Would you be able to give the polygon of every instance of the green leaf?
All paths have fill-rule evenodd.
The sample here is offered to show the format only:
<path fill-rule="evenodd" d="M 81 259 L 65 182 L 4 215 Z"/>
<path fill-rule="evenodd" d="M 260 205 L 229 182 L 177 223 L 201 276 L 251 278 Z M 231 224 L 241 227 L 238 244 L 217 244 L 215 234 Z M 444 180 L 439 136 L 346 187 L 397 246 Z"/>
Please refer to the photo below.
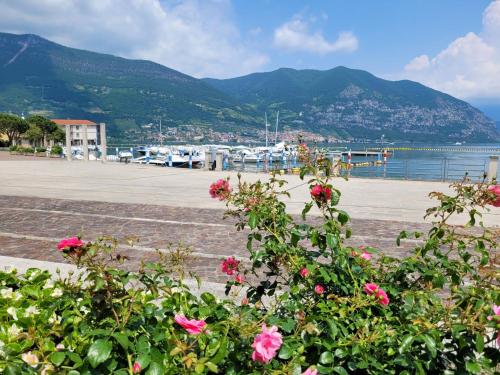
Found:
<path fill-rule="evenodd" d="M 128 349 L 130 343 L 127 335 L 123 333 L 118 333 L 119 332 L 112 334 L 112 335 L 121 346 L 126 350 Z"/>
<path fill-rule="evenodd" d="M 91 345 L 88 351 L 87 357 L 92 367 L 95 368 L 100 364 L 107 360 L 109 358 L 112 348 L 112 342 L 102 339 L 98 339 Z"/>
<path fill-rule="evenodd" d="M 335 356 L 339 358 L 345 358 L 349 353 L 347 349 L 341 348 L 337 348 L 335 351 Z"/>
<path fill-rule="evenodd" d="M 467 361 L 466 364 L 466 369 L 468 372 L 476 374 L 481 372 L 481 367 L 477 362 L 473 362 Z"/>
<path fill-rule="evenodd" d="M 407 348 L 412 344 L 414 340 L 414 336 L 410 335 L 408 335 L 404 337 L 401 344 L 399 348 L 399 353 L 401 354 L 406 351 Z"/>
<path fill-rule="evenodd" d="M 198 363 L 197 365 L 196 363 L 195 369 L 195 373 L 198 374 L 202 374 L 205 368 L 205 364 L 203 363 Z"/>
<path fill-rule="evenodd" d="M 335 339 L 338 333 L 338 329 L 337 325 L 335 321 L 331 319 L 328 319 L 327 322 L 329 329 L 330 338 Z"/>
<path fill-rule="evenodd" d="M 401 231 L 396 240 L 397 247 L 398 245 L 399 247 L 401 243 L 401 239 L 405 239 L 408 238 L 408 233 L 405 231 Z"/>
<path fill-rule="evenodd" d="M 72 352 L 67 352 L 66 354 L 67 356 L 74 364 L 73 368 L 76 368 L 82 365 L 83 362 L 79 354 Z"/>
<path fill-rule="evenodd" d="M 349 220 L 349 217 L 347 213 L 343 211 L 339 211 L 338 216 L 338 220 L 342 225 L 346 224 Z"/>
<path fill-rule="evenodd" d="M 325 282 L 328 283 L 331 279 L 330 275 L 328 273 L 324 268 L 320 268 L 319 271 Z"/>
<path fill-rule="evenodd" d="M 306 218 L 307 213 L 310 211 L 313 206 L 313 204 L 311 203 L 307 203 L 306 205 L 305 203 L 304 209 L 302 211 L 302 219 L 305 220 Z"/>
<path fill-rule="evenodd" d="M 12 365 L 8 365 L 5 369 L 3 373 L 3 374 L 8 375 L 21 375 L 22 373 L 20 368 L 16 366 Z"/>
<path fill-rule="evenodd" d="M 147 368 L 151 361 L 151 358 L 149 354 L 143 354 L 145 353 L 141 354 L 136 358 L 136 363 L 137 361 L 140 365 L 142 369 L 143 369 Z"/>
<path fill-rule="evenodd" d="M 481 333 L 479 331 L 476 335 L 476 339 L 475 342 L 476 346 L 476 350 L 478 353 L 482 353 L 484 349 L 484 339 Z"/>
<path fill-rule="evenodd" d="M 61 365 L 66 357 L 66 356 L 65 352 L 53 352 L 49 357 L 49 359 L 54 365 L 59 366 Z"/>
<path fill-rule="evenodd" d="M 340 199 L 340 192 L 337 190 L 332 190 L 331 204 L 334 206 L 335 206 L 339 203 Z"/>
<path fill-rule="evenodd" d="M 214 356 L 209 361 L 216 365 L 217 364 L 224 359 L 227 353 L 228 344 L 228 340 L 227 337 L 223 337 L 220 343 L 219 349 L 218 350 Z"/>
<path fill-rule="evenodd" d="M 152 362 L 150 365 L 148 370 L 145 375 L 162 375 L 164 374 L 164 370 L 162 365 L 156 362 Z"/>
<path fill-rule="evenodd" d="M 333 353 L 328 351 L 324 351 L 320 356 L 319 361 L 321 364 L 329 364 L 333 363 L 334 359 Z"/>
<path fill-rule="evenodd" d="M 328 233 L 326 237 L 326 240 L 327 244 L 330 248 L 331 249 L 336 249 L 338 245 L 338 243 L 337 239 L 335 235 L 331 233 Z"/>
<path fill-rule="evenodd" d="M 205 292 L 200 295 L 201 299 L 208 305 L 212 305 L 216 303 L 216 299 L 215 296 L 207 292 Z"/>
<path fill-rule="evenodd" d="M 427 335 L 421 335 L 423 336 L 418 336 L 422 338 L 426 346 L 432 357 L 433 358 L 435 358 L 437 354 L 436 345 L 436 344 L 435 340 L 431 337 Z"/>
<path fill-rule="evenodd" d="M 285 321 L 283 321 L 279 323 L 279 327 L 284 331 L 288 333 L 291 333 L 295 326 L 295 322 L 294 320 L 289 318 Z"/>
<path fill-rule="evenodd" d="M 334 372 L 336 372 L 338 374 L 344 375 L 348 375 L 347 371 L 342 367 L 341 366 L 337 366 L 333 368 Z"/>
<path fill-rule="evenodd" d="M 217 365 L 216 365 L 210 361 L 205 363 L 206 366 L 211 372 L 218 373 L 218 369 Z"/>
<path fill-rule="evenodd" d="M 256 214 L 253 212 L 252 211 L 249 215 L 248 224 L 251 229 L 254 229 L 257 225 L 258 218 Z"/>
<path fill-rule="evenodd" d="M 148 337 L 142 336 L 141 335 L 136 345 L 136 352 L 143 354 L 146 354 L 150 352 L 150 348 L 151 346 L 147 338 Z"/>
<path fill-rule="evenodd" d="M 286 360 L 292 357 L 294 351 L 288 344 L 284 344 L 281 348 L 279 353 L 278 356 L 281 360 L 282 359 Z"/>

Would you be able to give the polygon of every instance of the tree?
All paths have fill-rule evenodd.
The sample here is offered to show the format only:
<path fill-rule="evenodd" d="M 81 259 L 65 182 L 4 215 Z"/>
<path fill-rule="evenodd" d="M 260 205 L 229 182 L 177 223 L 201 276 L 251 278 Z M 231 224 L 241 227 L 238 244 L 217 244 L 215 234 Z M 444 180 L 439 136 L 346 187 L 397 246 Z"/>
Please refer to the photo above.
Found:
<path fill-rule="evenodd" d="M 42 116 L 37 115 L 29 118 L 27 119 L 28 123 L 36 126 L 41 130 L 44 146 L 46 146 L 47 142 L 48 136 L 54 132 L 58 129 L 59 129 L 57 125 L 49 119 Z"/>
<path fill-rule="evenodd" d="M 5 134 L 8 139 L 8 144 L 10 145 L 21 136 L 21 135 L 28 130 L 29 126 L 27 122 L 23 119 L 17 116 L 9 114 L 4 113 L 0 113 L 0 133 Z"/>
<path fill-rule="evenodd" d="M 53 141 L 56 143 L 64 143 L 66 138 L 66 134 L 61 128 L 57 127 L 52 133 L 48 135 L 48 139 Z"/>
<path fill-rule="evenodd" d="M 30 124 L 28 130 L 24 133 L 22 134 L 23 138 L 28 139 L 32 144 L 37 142 L 43 138 L 44 136 L 43 132 L 38 126 L 34 124 Z"/>

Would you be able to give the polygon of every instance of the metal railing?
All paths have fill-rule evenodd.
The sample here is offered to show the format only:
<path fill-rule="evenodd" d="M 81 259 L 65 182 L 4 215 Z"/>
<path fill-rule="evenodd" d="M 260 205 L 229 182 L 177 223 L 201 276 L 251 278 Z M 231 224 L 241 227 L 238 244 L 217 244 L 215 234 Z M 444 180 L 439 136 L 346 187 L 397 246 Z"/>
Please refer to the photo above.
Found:
<path fill-rule="evenodd" d="M 414 180 L 449 181 L 454 181 L 461 180 L 466 174 L 472 181 L 479 181 L 483 178 L 488 169 L 488 159 L 483 159 L 464 161 L 463 159 L 443 158 L 444 159 L 429 160 L 411 159 L 391 160 L 384 164 L 374 166 L 355 168 L 350 169 L 346 172 L 349 176 L 373 178 L 401 179 Z"/>
<path fill-rule="evenodd" d="M 457 181 L 463 179 L 466 175 L 473 181 L 479 181 L 483 179 L 489 168 L 490 159 L 487 155 L 475 158 L 452 157 L 434 158 L 403 158 L 399 159 L 390 157 L 386 163 L 374 157 L 359 158 L 354 160 L 350 169 L 342 169 L 342 173 L 351 177 L 415 180 L 434 181 Z M 230 158 L 224 157 L 223 162 L 224 170 L 228 170 L 245 172 L 268 173 L 272 171 L 277 171 L 283 173 L 298 173 L 297 168 L 301 166 L 296 157 L 290 157 L 286 158 L 276 157 L 273 161 L 262 159 L 257 162 L 235 162 Z M 107 147 L 108 160 L 113 159 L 120 161 L 116 155 L 121 151 L 129 151 L 130 147 Z M 95 155 L 94 160 L 100 157 L 99 153 L 94 151 Z M 497 167 L 497 176 L 500 175 L 500 167 Z M 343 157 L 345 163 L 347 158 Z"/>

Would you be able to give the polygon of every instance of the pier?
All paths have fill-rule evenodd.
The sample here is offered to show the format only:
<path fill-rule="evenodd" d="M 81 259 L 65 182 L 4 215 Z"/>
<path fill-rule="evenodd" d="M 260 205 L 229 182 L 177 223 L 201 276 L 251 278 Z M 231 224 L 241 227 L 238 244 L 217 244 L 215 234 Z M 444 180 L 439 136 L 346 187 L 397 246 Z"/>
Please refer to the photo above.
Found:
<path fill-rule="evenodd" d="M 500 147 L 492 146 L 442 146 L 440 147 L 394 147 L 372 148 L 367 148 L 368 151 L 376 152 L 380 152 L 386 150 L 390 152 L 395 151 L 414 151 L 449 152 L 464 152 L 487 153 L 500 153 Z"/>
<path fill-rule="evenodd" d="M 338 153 L 340 153 L 344 156 L 346 156 L 350 154 L 353 156 L 366 156 L 364 157 L 370 156 L 374 156 L 378 157 L 382 156 L 383 150 L 379 151 L 369 150 L 352 150 L 350 151 L 342 151 Z"/>

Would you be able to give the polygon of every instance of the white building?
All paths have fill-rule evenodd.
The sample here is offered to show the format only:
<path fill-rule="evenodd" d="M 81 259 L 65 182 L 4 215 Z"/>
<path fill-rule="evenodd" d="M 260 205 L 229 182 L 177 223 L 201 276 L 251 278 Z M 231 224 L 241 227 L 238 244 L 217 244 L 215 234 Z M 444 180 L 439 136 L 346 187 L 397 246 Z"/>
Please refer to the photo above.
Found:
<path fill-rule="evenodd" d="M 86 131 L 87 133 L 88 145 L 93 146 L 100 144 L 100 126 L 92 121 L 87 120 L 65 119 L 52 119 L 52 121 L 62 128 L 62 130 L 66 131 L 65 127 L 70 126 L 71 144 L 73 146 L 79 146 L 83 145 L 83 132 Z"/>

